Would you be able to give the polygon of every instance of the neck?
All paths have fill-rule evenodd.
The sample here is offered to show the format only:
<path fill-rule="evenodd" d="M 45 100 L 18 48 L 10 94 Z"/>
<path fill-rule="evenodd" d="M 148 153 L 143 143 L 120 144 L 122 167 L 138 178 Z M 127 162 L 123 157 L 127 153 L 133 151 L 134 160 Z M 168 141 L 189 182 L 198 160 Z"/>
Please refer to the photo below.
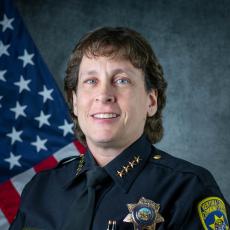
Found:
<path fill-rule="evenodd" d="M 98 164 L 98 165 L 102 166 L 102 167 L 106 165 L 120 154 L 125 148 L 119 149 L 113 149 L 105 148 L 107 149 L 99 148 L 93 148 L 93 150 L 89 147 L 90 150 L 94 158 Z"/>
<path fill-rule="evenodd" d="M 98 164 L 98 165 L 102 166 L 102 167 L 106 165 L 115 158 L 123 152 L 131 143 L 126 145 L 122 147 L 109 147 L 102 145 L 93 145 L 89 143 L 88 142 L 88 147 L 94 158 Z"/>
<path fill-rule="evenodd" d="M 122 141 L 120 139 L 118 142 L 114 141 L 102 142 L 96 142 L 86 138 L 87 145 L 94 158 L 99 166 L 103 166 L 102 167 L 106 165 L 114 159 L 119 155 L 127 148 L 131 145 L 142 136 L 140 135 L 139 135 L 135 137 L 137 138 L 130 138 L 128 141 L 127 139 Z"/>

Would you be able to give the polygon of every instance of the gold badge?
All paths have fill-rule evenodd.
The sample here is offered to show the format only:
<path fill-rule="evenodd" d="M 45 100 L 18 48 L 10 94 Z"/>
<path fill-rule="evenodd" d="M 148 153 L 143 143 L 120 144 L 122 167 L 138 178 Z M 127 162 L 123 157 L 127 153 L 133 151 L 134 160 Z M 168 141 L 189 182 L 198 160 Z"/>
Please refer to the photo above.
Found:
<path fill-rule="evenodd" d="M 157 222 L 158 223 L 164 222 L 164 218 L 159 214 L 160 205 L 150 200 L 146 199 L 143 197 L 135 204 L 127 204 L 128 210 L 129 210 L 129 214 L 125 217 L 124 222 L 129 222 L 133 223 L 134 227 L 134 230 L 155 230 Z"/>

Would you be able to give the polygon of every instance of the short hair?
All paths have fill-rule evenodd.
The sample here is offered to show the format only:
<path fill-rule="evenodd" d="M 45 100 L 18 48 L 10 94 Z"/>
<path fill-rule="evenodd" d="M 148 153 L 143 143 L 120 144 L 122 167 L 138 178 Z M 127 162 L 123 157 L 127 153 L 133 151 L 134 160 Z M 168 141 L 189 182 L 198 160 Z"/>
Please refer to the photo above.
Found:
<path fill-rule="evenodd" d="M 162 112 L 166 102 L 166 95 L 165 93 L 167 85 L 163 75 L 163 70 L 151 46 L 141 34 L 129 28 L 123 27 L 102 27 L 88 33 L 79 40 L 74 49 L 67 65 L 66 75 L 64 81 L 64 87 L 68 103 L 75 126 L 75 132 L 78 139 L 84 144 L 86 144 L 85 136 L 80 127 L 77 118 L 73 112 L 73 103 L 72 98 L 73 94 L 77 89 L 79 69 L 83 56 L 91 57 L 93 56 L 97 57 L 101 56 L 110 57 L 122 57 L 130 61 L 134 67 L 141 69 L 144 74 L 145 89 L 148 93 L 152 90 L 156 90 L 158 95 L 157 106 L 157 110 L 154 116 L 150 117 L 147 117 L 144 129 L 144 132 L 153 144 L 161 140 L 163 135 Z"/>

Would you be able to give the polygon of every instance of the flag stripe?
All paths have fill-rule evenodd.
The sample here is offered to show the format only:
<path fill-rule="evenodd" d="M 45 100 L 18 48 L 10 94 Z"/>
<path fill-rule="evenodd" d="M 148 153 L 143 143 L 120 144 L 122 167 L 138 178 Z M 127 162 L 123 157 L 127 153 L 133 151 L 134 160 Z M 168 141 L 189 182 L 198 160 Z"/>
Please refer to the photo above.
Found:
<path fill-rule="evenodd" d="M 13 185 L 19 194 L 21 194 L 24 187 L 35 174 L 35 170 L 32 168 L 22 173 L 15 176 L 16 177 L 11 178 L 11 181 Z"/>
<path fill-rule="evenodd" d="M 77 149 L 78 149 L 81 154 L 84 154 L 86 150 L 86 148 L 77 140 L 73 142 L 75 143 L 74 144 Z"/>
<path fill-rule="evenodd" d="M 58 162 L 63 159 L 67 157 L 72 156 L 78 155 L 80 154 L 79 151 L 80 151 L 77 147 L 76 149 L 75 141 L 73 144 L 71 141 L 71 143 L 67 145 L 60 150 L 54 153 L 56 154 L 53 155 L 54 157 Z"/>
<path fill-rule="evenodd" d="M 12 222 L 17 212 L 19 206 L 20 198 L 19 194 L 10 181 L 6 181 L 6 182 L 0 185 L 0 205 L 1 209 L 10 224 Z"/>
<path fill-rule="evenodd" d="M 37 173 L 41 171 L 46 169 L 50 169 L 56 166 L 57 164 L 57 163 L 56 159 L 52 156 L 51 156 L 47 158 L 35 166 L 34 169 Z"/>
<path fill-rule="evenodd" d="M 8 230 L 9 226 L 9 225 L 6 219 L 5 218 L 4 214 L 1 212 L 1 208 L 0 211 L 0 229 L 3 230 Z"/>

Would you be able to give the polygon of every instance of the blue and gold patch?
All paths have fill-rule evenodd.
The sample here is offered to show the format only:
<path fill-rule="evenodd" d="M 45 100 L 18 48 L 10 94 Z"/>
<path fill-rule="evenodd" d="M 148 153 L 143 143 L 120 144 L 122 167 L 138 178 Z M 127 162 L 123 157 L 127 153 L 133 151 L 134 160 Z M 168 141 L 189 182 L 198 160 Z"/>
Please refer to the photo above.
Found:
<path fill-rule="evenodd" d="M 226 210 L 224 202 L 219 198 L 217 197 L 208 197 L 200 202 L 198 205 L 198 210 L 201 221 L 205 230 L 229 230 L 229 224 L 228 222 Z"/>

